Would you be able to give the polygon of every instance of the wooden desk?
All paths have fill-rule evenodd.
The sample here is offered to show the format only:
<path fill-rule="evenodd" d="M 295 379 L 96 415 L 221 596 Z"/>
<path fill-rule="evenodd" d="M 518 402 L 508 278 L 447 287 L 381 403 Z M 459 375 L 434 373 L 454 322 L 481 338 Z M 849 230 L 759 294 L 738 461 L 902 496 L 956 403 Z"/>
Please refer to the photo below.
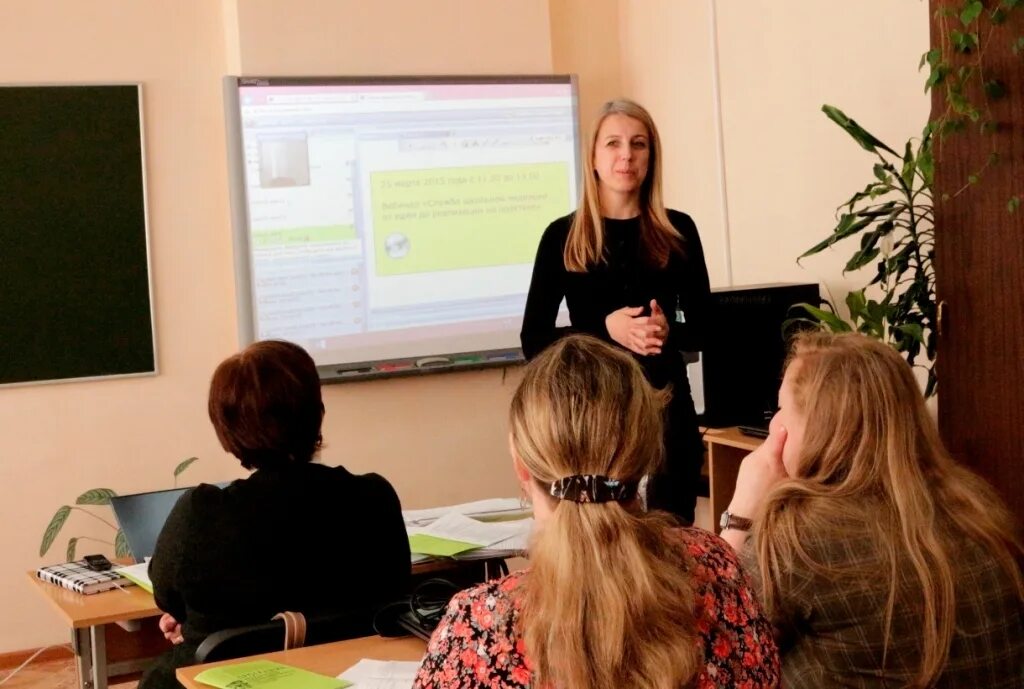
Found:
<path fill-rule="evenodd" d="M 130 674 L 143 671 L 157 654 L 169 646 L 159 633 L 135 643 L 145 651 L 133 657 L 112 661 L 108 656 L 108 632 L 113 625 L 134 631 L 140 626 L 137 621 L 161 615 L 152 595 L 136 585 L 90 595 L 83 595 L 43 581 L 32 571 L 27 573 L 31 584 L 56 610 L 72 631 L 72 647 L 75 653 L 80 689 L 107 689 L 109 677 Z M 412 575 L 449 571 L 468 566 L 480 566 L 489 577 L 495 561 L 501 558 L 492 558 L 486 562 L 478 560 L 443 560 L 412 564 Z M 156 629 L 155 623 L 149 623 L 149 627 Z"/>
<path fill-rule="evenodd" d="M 708 449 L 707 459 L 710 488 L 709 494 L 711 516 L 716 534 L 720 531 L 718 523 L 721 513 L 727 508 L 733 493 L 740 464 L 744 457 L 763 443 L 763 439 L 744 435 L 735 427 L 717 429 L 711 428 L 706 430 L 703 437 Z"/>
<path fill-rule="evenodd" d="M 123 675 L 142 671 L 150 661 L 150 657 L 130 659 L 113 663 L 108 662 L 107 651 L 107 632 L 109 624 L 117 624 L 128 629 L 127 623 L 152 617 L 160 614 L 152 595 L 135 585 L 90 595 L 83 595 L 40 580 L 33 571 L 27 573 L 32 586 L 54 607 L 72 630 L 72 647 L 75 653 L 80 687 L 84 689 L 106 689 L 109 676 Z"/>
<path fill-rule="evenodd" d="M 207 685 L 201 684 L 194 679 L 197 674 L 212 667 L 252 660 L 271 660 L 330 676 L 337 676 L 364 658 L 380 660 L 417 661 L 423 657 L 426 646 L 425 642 L 415 637 L 391 638 L 372 636 L 307 647 L 288 651 L 282 651 L 252 656 L 242 659 L 224 661 L 176 669 L 177 680 L 188 689 L 209 689 Z"/>

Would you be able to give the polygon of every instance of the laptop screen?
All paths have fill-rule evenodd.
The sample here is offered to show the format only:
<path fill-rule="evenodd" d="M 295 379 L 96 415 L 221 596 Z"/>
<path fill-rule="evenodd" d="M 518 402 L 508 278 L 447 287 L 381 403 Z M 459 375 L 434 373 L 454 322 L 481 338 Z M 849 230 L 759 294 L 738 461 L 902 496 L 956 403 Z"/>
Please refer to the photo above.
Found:
<path fill-rule="evenodd" d="M 115 516 L 124 534 L 133 557 L 138 562 L 142 562 L 146 558 L 152 556 L 161 529 L 177 501 L 190 488 L 179 488 L 167 490 L 111 497 L 111 506 Z"/>

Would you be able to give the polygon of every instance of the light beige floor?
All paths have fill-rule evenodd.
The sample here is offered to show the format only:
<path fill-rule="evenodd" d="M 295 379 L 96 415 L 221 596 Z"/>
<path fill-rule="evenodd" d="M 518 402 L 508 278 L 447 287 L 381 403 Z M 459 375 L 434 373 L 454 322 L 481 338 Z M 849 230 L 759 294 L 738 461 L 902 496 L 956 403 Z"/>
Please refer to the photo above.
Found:
<path fill-rule="evenodd" d="M 3 685 L 4 689 L 75 689 L 78 685 L 74 659 L 69 654 L 68 660 L 53 660 L 46 662 L 34 662 L 23 669 L 13 678 Z M 126 682 L 109 684 L 118 689 L 135 689 L 138 683 L 136 679 Z M 7 676 L 10 670 L 0 670 L 0 680 Z"/>

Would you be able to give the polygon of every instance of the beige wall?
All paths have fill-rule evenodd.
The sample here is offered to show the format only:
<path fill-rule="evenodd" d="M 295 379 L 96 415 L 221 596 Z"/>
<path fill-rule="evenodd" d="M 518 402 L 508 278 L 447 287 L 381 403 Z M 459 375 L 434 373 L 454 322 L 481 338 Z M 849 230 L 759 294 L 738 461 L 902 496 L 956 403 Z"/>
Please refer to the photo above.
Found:
<path fill-rule="evenodd" d="M 95 0 L 0 2 L 0 83 L 140 81 L 144 86 L 149 212 L 160 375 L 150 378 L 0 389 L 0 543 L 5 554 L 0 569 L 0 652 L 65 641 L 68 634 L 50 609 L 29 591 L 23 572 L 42 563 L 35 555 L 42 532 L 56 508 L 90 487 L 105 486 L 123 492 L 169 487 L 174 464 L 192 454 L 202 458 L 186 475 L 189 482 L 240 477 L 238 463 L 220 450 L 204 413 L 207 380 L 217 362 L 237 347 L 220 79 L 226 72 L 297 74 L 550 72 L 552 67 L 547 0 L 517 0 L 402 2 L 248 0 L 238 3 L 207 0 Z M 506 382 L 498 371 L 327 387 L 324 462 L 345 464 L 355 471 L 379 471 L 392 479 L 405 504 L 413 507 L 517 492 L 506 457 L 504 417 L 515 373 Z M 65 534 L 104 536 L 105 526 L 81 514 L 73 514 Z M 63 557 L 64 538 L 45 559 L 49 563 Z"/>
<path fill-rule="evenodd" d="M 923 89 L 923 77 L 916 69 L 920 55 L 928 49 L 928 4 L 917 0 L 864 0 L 853 12 L 844 4 L 804 0 L 619 0 L 618 22 L 589 37 L 594 44 L 618 45 L 620 92 L 646 105 L 658 123 L 665 152 L 665 195 L 667 204 L 691 213 L 701 230 L 712 286 L 783 281 L 825 282 L 840 300 L 856 279 L 843 279 L 839 272 L 856 247 L 845 246 L 797 266 L 794 258 L 832 231 L 835 207 L 870 180 L 873 160 L 819 111 L 822 103 L 836 104 L 883 139 L 900 143 L 920 133 L 931 107 Z M 603 69 L 599 60 L 576 64 L 578 70 Z M 716 99 L 714 58 L 717 50 L 719 80 Z"/>
<path fill-rule="evenodd" d="M 0 542 L 6 555 L 0 565 L 0 652 L 63 641 L 67 633 L 50 610 L 29 592 L 23 572 L 35 566 L 39 538 L 54 509 L 89 487 L 105 486 L 124 492 L 167 487 L 174 464 L 192 454 L 203 458 L 186 476 L 188 481 L 229 479 L 241 475 L 236 463 L 219 449 L 202 408 L 208 376 L 217 362 L 237 347 L 220 80 L 226 73 L 303 74 L 578 72 L 584 123 L 603 100 L 623 93 L 648 104 L 660 125 L 666 152 L 666 194 L 669 204 L 692 213 L 701 228 L 713 283 L 726 284 L 730 250 L 735 282 L 833 277 L 838 260 L 812 263 L 814 274 L 794 268 L 793 257 L 828 230 L 833 207 L 870 173 L 869 161 L 817 112 L 822 101 L 840 105 L 883 137 L 901 138 L 919 130 L 928 110 L 914 67 L 927 42 L 927 5 L 917 0 L 866 0 L 854 14 L 834 3 L 755 0 L 718 2 L 718 35 L 711 33 L 712 0 L 246 0 L 92 0 L 9 0 L 0 4 L 0 83 L 140 81 L 144 86 L 149 207 L 160 374 L 151 378 L 0 389 Z M 492 371 L 326 387 L 325 462 L 388 475 L 409 507 L 516 492 L 505 454 L 505 411 L 516 376 Z M 731 243 L 725 231 L 712 65 L 716 39 L 721 59 L 721 86 Z M 66 534 L 103 535 L 104 527 L 76 513 Z M 45 560 L 60 559 L 64 539 Z"/>

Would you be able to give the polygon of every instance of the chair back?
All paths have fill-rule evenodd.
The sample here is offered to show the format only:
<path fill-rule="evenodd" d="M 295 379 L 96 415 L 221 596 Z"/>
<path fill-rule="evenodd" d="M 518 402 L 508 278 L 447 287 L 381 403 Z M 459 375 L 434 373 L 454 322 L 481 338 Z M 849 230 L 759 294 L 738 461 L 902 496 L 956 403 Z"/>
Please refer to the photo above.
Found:
<path fill-rule="evenodd" d="M 373 634 L 372 615 L 364 612 L 354 613 L 348 612 L 340 614 L 311 616 L 305 619 L 306 627 L 305 638 L 297 641 L 293 633 L 297 619 L 286 625 L 286 615 L 302 615 L 295 613 L 284 613 L 267 622 L 221 630 L 210 635 L 202 641 L 195 653 L 194 659 L 196 664 L 206 663 L 283 650 L 287 648 L 325 643 L 366 636 Z"/>

